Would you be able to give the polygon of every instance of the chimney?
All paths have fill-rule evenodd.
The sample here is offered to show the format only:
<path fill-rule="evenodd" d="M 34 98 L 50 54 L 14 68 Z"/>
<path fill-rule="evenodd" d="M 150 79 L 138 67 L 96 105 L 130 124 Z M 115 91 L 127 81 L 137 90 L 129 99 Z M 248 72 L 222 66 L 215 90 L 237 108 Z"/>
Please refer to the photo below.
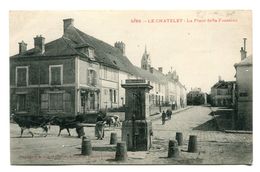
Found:
<path fill-rule="evenodd" d="M 121 41 L 119 41 L 115 43 L 114 46 L 115 47 L 119 49 L 123 55 L 124 57 L 125 55 L 125 44 Z"/>
<path fill-rule="evenodd" d="M 37 35 L 34 39 L 34 47 L 36 50 L 40 50 L 40 51 L 42 55 L 45 51 L 45 38 L 40 35 L 40 36 Z"/>
<path fill-rule="evenodd" d="M 162 67 L 158 67 L 158 70 L 162 73 L 163 72 L 163 68 Z"/>
<path fill-rule="evenodd" d="M 153 73 L 153 67 L 150 67 L 150 73 Z"/>
<path fill-rule="evenodd" d="M 74 19 L 73 18 L 69 18 L 67 19 L 63 19 L 63 29 L 65 34 L 65 30 L 66 31 L 68 27 L 73 26 L 74 26 Z"/>
<path fill-rule="evenodd" d="M 221 80 L 222 82 L 222 80 L 221 76 L 218 76 L 219 83 Z"/>
<path fill-rule="evenodd" d="M 247 38 L 243 38 L 244 42 L 244 49 L 246 52 L 246 42 Z"/>
<path fill-rule="evenodd" d="M 27 51 L 27 44 L 23 41 L 22 40 L 19 44 L 18 42 L 19 46 L 19 54 L 22 54 Z"/>
<path fill-rule="evenodd" d="M 241 47 L 240 54 L 241 52 L 241 61 L 245 59 L 247 57 L 246 44 L 246 40 L 248 39 L 244 38 L 243 37 L 244 43 L 244 47 Z"/>

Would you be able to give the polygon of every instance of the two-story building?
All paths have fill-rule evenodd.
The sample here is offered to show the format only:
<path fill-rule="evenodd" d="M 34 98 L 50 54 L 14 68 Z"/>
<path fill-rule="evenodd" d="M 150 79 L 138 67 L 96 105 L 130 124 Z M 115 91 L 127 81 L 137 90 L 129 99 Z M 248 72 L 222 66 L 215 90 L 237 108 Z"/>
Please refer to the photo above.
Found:
<path fill-rule="evenodd" d="M 188 92 L 187 97 L 187 104 L 190 105 L 203 105 L 207 104 L 207 94 L 203 92 L 202 92 L 201 88 L 190 88 L 192 89 Z"/>
<path fill-rule="evenodd" d="M 244 39 L 244 47 L 242 47 L 240 51 L 241 55 L 241 60 L 240 62 L 235 64 L 234 66 L 236 70 L 236 76 L 235 74 L 237 87 L 236 90 L 236 108 L 235 106 L 236 112 L 235 121 L 235 126 L 237 129 L 248 130 L 252 130 L 252 126 L 253 106 L 253 59 L 252 55 L 248 56 L 247 57 L 246 44 L 246 39 Z"/>
<path fill-rule="evenodd" d="M 225 81 L 220 78 L 222 77 L 219 77 L 219 81 L 211 87 L 211 102 L 213 106 L 219 106 L 232 107 L 234 104 L 234 97 L 235 81 Z"/>

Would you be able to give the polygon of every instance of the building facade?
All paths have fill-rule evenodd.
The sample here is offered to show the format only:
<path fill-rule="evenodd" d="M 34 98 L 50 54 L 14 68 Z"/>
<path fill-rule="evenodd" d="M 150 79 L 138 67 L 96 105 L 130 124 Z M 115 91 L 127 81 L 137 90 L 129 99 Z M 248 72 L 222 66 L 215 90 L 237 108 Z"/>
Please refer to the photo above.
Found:
<path fill-rule="evenodd" d="M 237 129 L 248 130 L 252 130 L 252 126 L 253 106 L 253 85 L 252 87 L 253 81 L 253 64 L 252 55 L 248 56 L 247 55 L 245 43 L 246 44 L 245 39 L 244 38 L 244 47 L 242 47 L 240 51 L 241 53 L 241 60 L 240 62 L 235 64 L 234 66 L 236 70 L 236 83 L 237 87 L 236 90 L 236 115 L 234 121 L 235 119 L 235 126 Z"/>
<path fill-rule="evenodd" d="M 235 87 L 235 81 L 227 81 L 221 80 L 221 79 L 219 76 L 219 81 L 211 87 L 211 100 L 212 106 L 227 107 L 231 107 L 233 108 L 235 102 L 234 97 L 235 91 L 234 93 Z"/>
<path fill-rule="evenodd" d="M 207 94 L 201 91 L 201 88 L 192 88 L 190 92 L 188 92 L 187 97 L 187 104 L 190 105 L 206 105 L 207 103 Z"/>
<path fill-rule="evenodd" d="M 19 44 L 19 53 L 10 57 L 10 98 L 11 110 L 15 110 L 17 114 L 43 115 L 62 115 L 66 116 L 71 115 L 96 113 L 102 109 L 116 109 L 124 106 L 125 102 L 125 90 L 120 86 L 127 79 L 144 79 L 149 80 L 153 88 L 150 93 L 149 100 L 152 106 L 161 106 L 174 101 L 181 107 L 185 107 L 186 88 L 182 85 L 178 79 L 171 79 L 164 74 L 161 67 L 157 70 L 151 66 L 151 60 L 146 48 L 141 61 L 141 68 L 134 66 L 125 55 L 125 44 L 122 42 L 117 42 L 112 46 L 106 43 L 84 33 L 75 27 L 74 28 L 73 19 L 65 19 L 63 22 L 63 33 L 62 37 L 45 44 L 45 38 L 41 36 L 34 37 L 34 48 L 27 50 L 27 44 L 22 41 Z"/>

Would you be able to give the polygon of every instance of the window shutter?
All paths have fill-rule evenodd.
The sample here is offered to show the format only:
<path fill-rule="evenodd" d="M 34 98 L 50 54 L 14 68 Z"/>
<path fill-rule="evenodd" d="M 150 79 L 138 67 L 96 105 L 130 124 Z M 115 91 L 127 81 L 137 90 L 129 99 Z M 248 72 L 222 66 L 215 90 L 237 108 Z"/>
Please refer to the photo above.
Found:
<path fill-rule="evenodd" d="M 49 101 L 48 103 L 49 99 L 49 94 L 41 94 L 41 109 L 44 110 L 48 110 L 49 106 Z"/>
<path fill-rule="evenodd" d="M 87 72 L 87 85 L 91 85 L 91 71 L 89 69 Z"/>
<path fill-rule="evenodd" d="M 71 110 L 71 95 L 68 93 L 64 93 L 63 96 L 64 104 L 64 108 L 66 112 L 70 112 Z"/>
<path fill-rule="evenodd" d="M 94 71 L 94 76 L 93 74 L 94 80 L 94 86 L 98 85 L 98 78 L 97 73 L 98 72 Z"/>

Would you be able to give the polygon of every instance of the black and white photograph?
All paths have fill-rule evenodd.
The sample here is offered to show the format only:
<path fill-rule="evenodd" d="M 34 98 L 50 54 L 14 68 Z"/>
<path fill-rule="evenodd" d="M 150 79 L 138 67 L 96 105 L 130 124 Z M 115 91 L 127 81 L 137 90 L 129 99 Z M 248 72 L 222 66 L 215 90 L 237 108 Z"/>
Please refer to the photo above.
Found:
<path fill-rule="evenodd" d="M 9 59 L 9 95 L 10 165 L 169 165 L 252 165 L 253 159 L 253 61 L 252 10 L 235 10 L 79 10 L 71 11 L 9 10 L 9 57 L 1 57 Z"/>

